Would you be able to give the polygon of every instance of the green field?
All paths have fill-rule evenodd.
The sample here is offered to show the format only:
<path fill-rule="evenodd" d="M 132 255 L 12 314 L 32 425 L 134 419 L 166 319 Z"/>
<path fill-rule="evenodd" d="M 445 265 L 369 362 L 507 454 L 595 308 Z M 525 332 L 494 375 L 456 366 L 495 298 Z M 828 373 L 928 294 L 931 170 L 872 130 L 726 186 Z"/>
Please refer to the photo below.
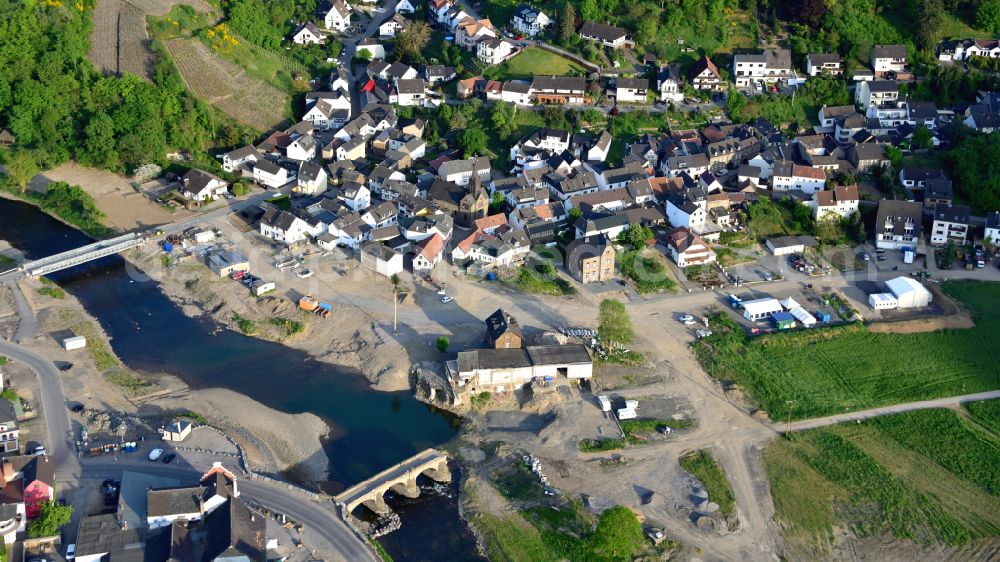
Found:
<path fill-rule="evenodd" d="M 793 434 L 789 439 L 776 440 L 765 450 L 765 463 L 775 503 L 776 518 L 786 534 L 790 548 L 811 550 L 813 555 L 823 553 L 832 539 L 834 525 L 844 525 L 859 537 L 891 535 L 924 544 L 964 545 L 1000 534 L 1000 499 L 997 494 L 1000 435 L 986 430 L 966 416 L 951 410 L 924 410 Z"/>
<path fill-rule="evenodd" d="M 683 469 L 697 478 L 702 484 L 709 495 L 709 501 L 719 504 L 719 512 L 725 515 L 732 515 L 735 511 L 735 499 L 730 485 L 723 471 L 709 453 L 705 450 L 699 450 L 684 456 L 680 460 L 680 464 Z"/>
<path fill-rule="evenodd" d="M 692 345 L 701 363 L 714 378 L 738 384 L 759 407 L 767 411 L 773 420 L 787 417 L 790 399 L 793 419 L 836 414 L 891 404 L 980 392 L 997 389 L 1000 372 L 1000 283 L 949 282 L 942 284 L 943 291 L 966 306 L 976 324 L 975 328 L 918 334 L 874 334 L 861 324 L 783 333 L 751 338 L 725 313 L 715 317 L 714 335 Z"/>
<path fill-rule="evenodd" d="M 495 80 L 510 80 L 514 79 L 529 80 L 535 75 L 584 75 L 584 69 L 572 61 L 555 53 L 536 47 L 529 47 L 522 52 L 498 67 L 489 75 Z"/>

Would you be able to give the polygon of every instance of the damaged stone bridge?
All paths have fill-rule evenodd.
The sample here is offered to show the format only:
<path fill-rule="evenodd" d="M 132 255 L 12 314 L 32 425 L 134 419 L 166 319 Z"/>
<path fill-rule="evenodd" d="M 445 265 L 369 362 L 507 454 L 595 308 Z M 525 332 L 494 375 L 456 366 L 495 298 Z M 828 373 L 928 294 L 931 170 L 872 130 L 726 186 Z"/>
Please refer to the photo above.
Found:
<path fill-rule="evenodd" d="M 383 497 L 384 493 L 389 490 L 409 498 L 418 497 L 420 493 L 416 478 L 422 474 L 438 482 L 448 482 L 452 478 L 447 464 L 448 458 L 446 454 L 436 449 L 429 448 L 400 463 L 393 466 L 347 489 L 334 497 L 335 504 L 343 510 L 343 514 L 346 518 L 358 507 L 363 505 L 380 514 L 388 513 L 390 510 Z"/>

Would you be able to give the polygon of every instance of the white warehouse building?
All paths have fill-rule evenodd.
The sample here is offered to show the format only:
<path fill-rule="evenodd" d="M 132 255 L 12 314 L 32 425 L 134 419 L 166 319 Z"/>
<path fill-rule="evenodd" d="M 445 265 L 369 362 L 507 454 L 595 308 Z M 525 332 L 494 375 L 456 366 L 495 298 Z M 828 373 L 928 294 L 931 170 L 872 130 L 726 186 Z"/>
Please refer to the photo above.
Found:
<path fill-rule="evenodd" d="M 932 294 L 927 288 L 912 278 L 901 276 L 885 282 L 889 293 L 877 293 L 869 296 L 869 306 L 876 310 L 882 310 L 900 308 L 916 308 L 928 306 L 932 300 Z"/>

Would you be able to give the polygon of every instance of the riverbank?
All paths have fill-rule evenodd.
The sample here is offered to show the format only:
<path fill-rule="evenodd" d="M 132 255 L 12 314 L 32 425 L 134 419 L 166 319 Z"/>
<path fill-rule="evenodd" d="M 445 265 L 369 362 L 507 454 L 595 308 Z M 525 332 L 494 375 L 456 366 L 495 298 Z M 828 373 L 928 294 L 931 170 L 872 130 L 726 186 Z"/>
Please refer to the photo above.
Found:
<path fill-rule="evenodd" d="M 0 290 L 0 336 L 10 339 L 22 319 L 14 305 L 12 290 L 20 290 L 34 314 L 37 329 L 34 335 L 21 342 L 24 347 L 57 363 L 66 362 L 73 366 L 62 374 L 67 398 L 89 408 L 127 412 L 148 418 L 164 418 L 173 413 L 194 412 L 228 434 L 243 447 L 250 467 L 255 470 L 270 473 L 285 473 L 300 482 L 319 482 L 327 479 L 329 460 L 323 449 L 323 441 L 331 436 L 331 427 L 313 413 L 283 413 L 239 393 L 223 388 L 192 389 L 177 377 L 163 372 L 138 374 L 127 368 L 112 350 L 110 339 L 97 320 L 90 316 L 78 300 L 67 292 L 45 290 L 51 286 L 37 280 L 24 280 L 15 288 Z M 66 351 L 60 346 L 61 338 L 82 334 L 89 340 L 84 350 Z M 0 241 L 0 249 L 4 255 L 11 255 L 6 242 Z"/>
<path fill-rule="evenodd" d="M 277 271 L 268 263 L 267 249 L 221 223 L 223 219 L 205 227 L 220 228 L 217 244 L 249 255 L 252 272 L 277 283 L 276 291 L 257 298 L 241 283 L 215 274 L 194 256 L 179 250 L 167 255 L 158 244 L 150 244 L 121 254 L 127 261 L 141 270 L 137 280 L 154 282 L 188 316 L 194 318 L 206 315 L 218 323 L 247 336 L 275 342 L 303 351 L 318 361 L 359 370 L 375 390 L 393 392 L 411 389 L 409 373 L 414 362 L 438 359 L 434 351 L 408 335 L 392 335 L 391 320 L 357 306 L 334 302 L 332 314 L 326 318 L 307 313 L 298 308 L 297 301 L 304 294 L 322 295 L 330 290 L 319 276 L 301 280 L 290 273 Z"/>

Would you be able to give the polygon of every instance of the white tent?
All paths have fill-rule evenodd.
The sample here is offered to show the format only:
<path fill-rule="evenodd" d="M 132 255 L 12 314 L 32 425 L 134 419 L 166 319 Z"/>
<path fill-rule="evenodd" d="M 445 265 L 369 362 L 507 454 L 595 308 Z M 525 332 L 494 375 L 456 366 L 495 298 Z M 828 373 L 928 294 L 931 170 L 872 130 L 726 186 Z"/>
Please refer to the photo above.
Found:
<path fill-rule="evenodd" d="M 812 315 L 800 306 L 796 306 L 788 310 L 796 320 L 805 327 L 810 327 L 818 321 Z"/>
<path fill-rule="evenodd" d="M 787 310 L 790 311 L 795 308 L 799 308 L 802 306 L 790 296 L 778 302 Z"/>

